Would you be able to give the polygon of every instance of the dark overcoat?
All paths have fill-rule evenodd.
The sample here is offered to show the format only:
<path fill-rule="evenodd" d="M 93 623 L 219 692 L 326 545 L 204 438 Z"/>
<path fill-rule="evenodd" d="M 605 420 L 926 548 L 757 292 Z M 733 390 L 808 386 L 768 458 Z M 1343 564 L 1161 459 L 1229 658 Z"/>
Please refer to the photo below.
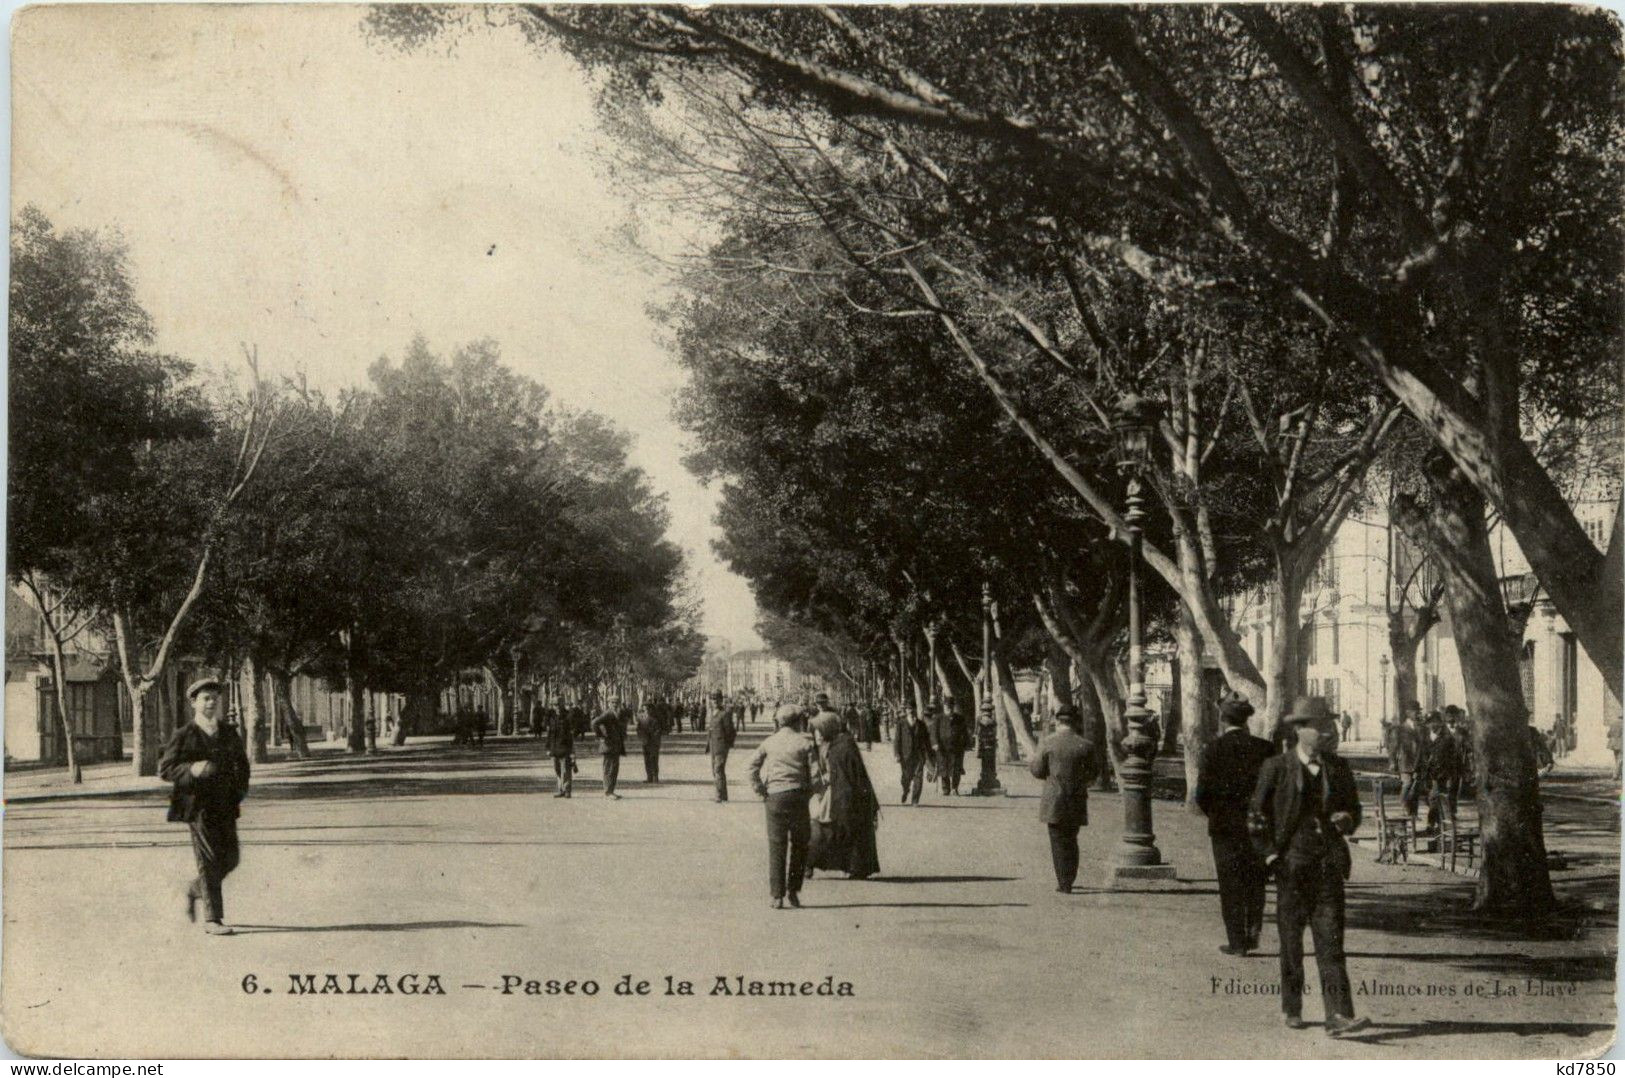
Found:
<path fill-rule="evenodd" d="M 162 750 L 158 766 L 160 777 L 173 784 L 168 819 L 177 822 L 190 822 L 206 814 L 235 820 L 249 786 L 250 766 L 243 740 L 236 727 L 222 723 L 212 738 L 194 723 L 188 722 L 176 730 Z M 205 776 L 193 775 L 192 764 L 204 760 L 214 763 L 213 773 Z"/>
<path fill-rule="evenodd" d="M 1248 833 L 1247 822 L 1248 804 L 1262 766 L 1274 754 L 1270 742 L 1253 736 L 1242 726 L 1228 731 L 1206 748 L 1201 758 L 1194 800 L 1207 818 L 1209 835 L 1224 835 L 1245 839 Z"/>
<path fill-rule="evenodd" d="M 1068 727 L 1062 726 L 1039 742 L 1029 766 L 1033 777 L 1045 780 L 1040 805 L 1041 822 L 1068 826 L 1087 826 L 1088 785 L 1097 776 L 1100 762 L 1094 742 Z"/>

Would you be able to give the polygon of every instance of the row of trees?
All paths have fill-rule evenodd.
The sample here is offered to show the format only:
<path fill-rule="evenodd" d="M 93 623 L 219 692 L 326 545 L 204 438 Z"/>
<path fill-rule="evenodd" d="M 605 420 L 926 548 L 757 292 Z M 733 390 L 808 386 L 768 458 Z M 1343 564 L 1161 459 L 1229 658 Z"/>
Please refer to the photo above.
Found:
<path fill-rule="evenodd" d="M 63 648 L 86 628 L 110 641 L 136 714 L 134 757 L 141 774 L 154 767 L 159 702 L 149 697 L 176 654 L 242 672 L 246 722 L 256 753 L 263 759 L 274 713 L 297 749 L 304 748 L 288 684 L 299 673 L 323 678 L 352 695 L 351 747 L 360 748 L 366 690 L 406 693 L 408 716 L 418 715 L 466 671 L 483 670 L 513 701 L 525 684 L 584 687 L 629 677 L 669 688 L 696 670 L 703 647 L 679 549 L 667 540 L 664 500 L 628 460 L 629 437 L 600 417 L 551 405 L 543 387 L 503 366 L 496 344 L 484 340 L 438 355 L 421 339 L 372 365 L 367 386 L 329 396 L 295 382 L 271 383 L 247 351 L 247 378 L 205 377 L 187 362 L 154 352 L 152 323 L 133 296 L 124 252 L 114 240 L 88 231 L 59 232 L 37 210 L 25 209 L 13 225 L 8 570 L 40 609 L 53 650 L 61 716 Z"/>
<path fill-rule="evenodd" d="M 1576 432 L 1619 409 L 1621 47 L 1607 15 L 1574 9 L 1099 8 L 522 8 L 511 16 L 532 41 L 560 44 L 602 75 L 604 108 L 640 192 L 704 214 L 714 232 L 682 268 L 686 297 L 669 312 L 693 383 L 684 407 L 702 473 L 724 480 L 725 552 L 772 614 L 803 623 L 963 694 L 982 580 L 1002 602 L 998 664 L 1015 656 L 1084 671 L 1105 722 L 1120 708 L 1119 629 L 1126 522 L 1111 450 L 1114 401 L 1130 392 L 1162 402 L 1147 472 L 1154 510 L 1145 548 L 1165 631 L 1177 638 L 1189 716 L 1204 653 L 1270 727 L 1301 688 L 1302 593 L 1340 523 L 1376 498 L 1437 563 L 1438 594 L 1421 597 L 1398 585 L 1397 632 L 1409 632 L 1403 606 L 1446 606 L 1454 627 L 1473 720 L 1485 858 L 1479 904 L 1538 917 L 1553 905 L 1512 632 L 1487 538 L 1493 521 L 1505 523 L 1616 696 L 1622 676 L 1620 525 L 1602 553 L 1587 539 L 1570 505 Z M 1255 581 L 1271 582 L 1274 650 L 1257 665 L 1226 615 L 1225 598 Z M 374 15 L 374 29 L 410 45 L 464 19 L 456 9 L 403 7 Z M 925 630 L 938 639 L 936 671 L 917 665 Z"/>

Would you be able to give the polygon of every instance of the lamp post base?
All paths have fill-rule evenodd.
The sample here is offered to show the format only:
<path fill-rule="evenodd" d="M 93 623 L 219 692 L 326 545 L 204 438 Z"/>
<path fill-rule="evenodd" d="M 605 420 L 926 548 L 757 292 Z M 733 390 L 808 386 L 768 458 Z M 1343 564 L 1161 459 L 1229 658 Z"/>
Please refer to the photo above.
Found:
<path fill-rule="evenodd" d="M 1160 884 L 1178 884 L 1174 866 L 1167 864 L 1133 865 L 1111 864 L 1106 867 L 1103 883 L 1108 888 L 1137 889 L 1149 887 L 1155 888 Z"/>

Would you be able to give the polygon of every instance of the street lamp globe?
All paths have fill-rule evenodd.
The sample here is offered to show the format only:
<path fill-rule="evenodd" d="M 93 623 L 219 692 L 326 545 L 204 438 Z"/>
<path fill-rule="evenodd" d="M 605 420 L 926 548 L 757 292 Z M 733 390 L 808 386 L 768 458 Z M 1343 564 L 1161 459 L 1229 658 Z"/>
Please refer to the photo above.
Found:
<path fill-rule="evenodd" d="M 1156 424 L 1158 410 L 1155 400 L 1133 393 L 1128 393 L 1119 398 L 1113 431 L 1117 440 L 1119 466 L 1126 471 L 1138 472 L 1148 460 L 1151 433 Z"/>

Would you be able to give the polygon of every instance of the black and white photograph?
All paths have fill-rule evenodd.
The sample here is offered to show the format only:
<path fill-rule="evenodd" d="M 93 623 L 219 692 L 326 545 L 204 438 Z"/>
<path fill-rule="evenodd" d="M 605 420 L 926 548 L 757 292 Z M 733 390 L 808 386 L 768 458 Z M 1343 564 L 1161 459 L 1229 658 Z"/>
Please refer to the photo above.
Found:
<path fill-rule="evenodd" d="M 1625 22 L 1611 9 L 1552 4 L 532 5 L 81 3 L 12 11 L 0 1036 L 24 1060 L 605 1060 L 1597 1060 L 1615 1046 L 1625 637 L 1621 383 L 1625 346 Z"/>

